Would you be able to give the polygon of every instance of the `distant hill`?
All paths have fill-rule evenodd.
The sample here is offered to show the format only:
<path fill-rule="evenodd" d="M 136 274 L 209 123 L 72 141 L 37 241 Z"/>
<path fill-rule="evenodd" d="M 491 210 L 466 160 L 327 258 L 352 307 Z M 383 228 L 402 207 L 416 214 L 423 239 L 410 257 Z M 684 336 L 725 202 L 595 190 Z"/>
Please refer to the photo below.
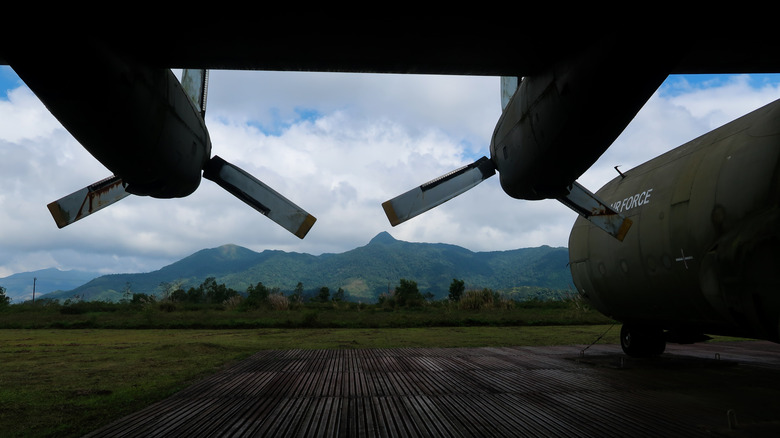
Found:
<path fill-rule="evenodd" d="M 259 282 L 289 293 L 301 282 L 309 294 L 325 285 L 334 292 L 341 287 L 354 300 L 372 302 L 382 293 L 397 285 L 401 278 L 414 280 L 423 293 L 430 292 L 437 298 L 446 297 L 453 278 L 464 280 L 467 288 L 487 288 L 504 291 L 523 286 L 561 290 L 569 290 L 573 284 L 568 266 L 568 249 L 562 248 L 543 247 L 490 252 L 474 252 L 455 245 L 404 242 L 394 239 L 388 232 L 381 232 L 366 245 L 340 254 L 314 255 L 273 250 L 268 250 L 258 253 L 236 245 L 224 245 L 217 248 L 201 250 L 177 262 L 150 273 L 104 275 L 69 291 L 47 295 L 47 298 L 69 298 L 77 295 L 84 299 L 118 300 L 126 289 L 136 293 L 157 294 L 162 291 L 161 284 L 171 284 L 185 289 L 200 285 L 207 277 L 214 277 L 216 281 L 240 292 Z"/>
<path fill-rule="evenodd" d="M 19 303 L 33 298 L 33 287 L 35 286 L 36 299 L 45 294 L 57 291 L 70 290 L 79 286 L 101 275 L 100 273 L 73 270 L 65 271 L 53 268 L 14 274 L 6 277 L 0 278 L 0 285 L 6 289 L 6 295 L 12 299 L 12 303 Z"/>

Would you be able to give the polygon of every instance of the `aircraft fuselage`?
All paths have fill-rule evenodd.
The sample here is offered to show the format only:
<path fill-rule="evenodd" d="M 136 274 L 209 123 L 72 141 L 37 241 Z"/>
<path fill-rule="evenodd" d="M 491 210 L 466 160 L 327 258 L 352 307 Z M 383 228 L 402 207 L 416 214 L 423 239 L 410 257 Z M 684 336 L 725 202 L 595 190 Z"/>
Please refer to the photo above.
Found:
<path fill-rule="evenodd" d="M 634 222 L 623 242 L 618 242 L 580 217 L 576 221 L 569 238 L 570 264 L 574 282 L 580 294 L 602 313 L 628 325 L 667 331 L 667 339 L 681 341 L 694 340 L 703 333 L 730 335 L 780 341 L 780 229 L 780 101 L 776 101 L 616 177 L 595 194 Z"/>

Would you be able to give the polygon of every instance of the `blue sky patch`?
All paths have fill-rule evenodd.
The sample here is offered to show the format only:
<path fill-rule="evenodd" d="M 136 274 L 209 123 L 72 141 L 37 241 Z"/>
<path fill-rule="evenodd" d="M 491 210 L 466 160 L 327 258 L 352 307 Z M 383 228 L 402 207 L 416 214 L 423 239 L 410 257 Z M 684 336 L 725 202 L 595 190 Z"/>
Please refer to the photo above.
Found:
<path fill-rule="evenodd" d="M 17 88 L 23 83 L 16 73 L 9 66 L 5 65 L 0 65 L 0 99 L 4 100 L 8 99 L 7 95 L 9 90 Z"/>
<path fill-rule="evenodd" d="M 291 118 L 284 118 L 280 113 L 277 107 L 269 110 L 271 118 L 270 123 L 264 123 L 254 120 L 247 123 L 257 129 L 266 135 L 273 136 L 280 136 L 288 129 L 294 125 L 306 122 L 312 123 L 319 119 L 322 115 L 319 111 L 309 108 L 303 108 L 299 107 L 294 109 L 295 116 Z"/>
<path fill-rule="evenodd" d="M 669 97 L 673 97 L 688 92 L 727 85 L 731 81 L 738 76 L 745 76 L 749 77 L 748 83 L 752 88 L 759 89 L 766 86 L 780 86 L 780 74 L 753 74 L 745 75 L 735 74 L 731 75 L 711 74 L 696 74 L 694 75 L 670 75 L 660 88 L 661 95 Z"/>

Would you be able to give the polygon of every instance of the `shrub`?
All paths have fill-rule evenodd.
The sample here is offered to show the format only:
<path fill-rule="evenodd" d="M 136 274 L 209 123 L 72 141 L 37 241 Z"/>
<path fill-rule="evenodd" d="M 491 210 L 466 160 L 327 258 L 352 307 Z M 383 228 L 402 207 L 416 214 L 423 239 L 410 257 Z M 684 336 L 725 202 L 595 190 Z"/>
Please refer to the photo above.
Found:
<path fill-rule="evenodd" d="M 152 304 L 156 301 L 156 297 L 154 295 L 150 295 L 143 293 L 133 293 L 132 296 L 131 303 L 137 305 L 141 305 Z"/>
<path fill-rule="evenodd" d="M 306 312 L 304 315 L 302 322 L 302 326 L 305 327 L 311 328 L 319 326 L 318 325 L 318 314 L 315 310 L 314 312 Z"/>
<path fill-rule="evenodd" d="M 247 289 L 247 294 L 246 298 L 243 303 L 243 307 L 250 308 L 257 308 L 267 303 L 270 295 L 270 291 L 262 282 L 258 282 L 256 286 L 250 285 Z"/>
<path fill-rule="evenodd" d="M 64 305 L 66 306 L 62 306 L 59 310 L 60 313 L 66 315 L 75 315 L 87 313 L 85 308 L 81 306 L 69 305 Z"/>
<path fill-rule="evenodd" d="M 319 291 L 317 298 L 318 301 L 323 303 L 329 301 L 330 297 L 330 292 L 328 287 L 326 286 L 322 286 Z"/>
<path fill-rule="evenodd" d="M 167 299 L 162 301 L 159 304 L 159 308 L 161 311 L 168 312 L 172 312 L 176 310 L 176 304 L 170 300 Z"/>
<path fill-rule="evenodd" d="M 6 290 L 4 287 L 0 286 L 0 308 L 5 307 L 7 307 L 10 303 L 10 299 L 11 298 L 6 295 Z"/>
<path fill-rule="evenodd" d="M 450 301 L 454 302 L 458 302 L 460 300 L 465 289 L 465 284 L 463 280 L 453 279 L 452 283 L 450 284 L 448 297 Z"/>
<path fill-rule="evenodd" d="M 402 278 L 399 285 L 395 290 L 394 295 L 397 305 L 410 307 L 421 306 L 424 302 L 423 296 L 419 291 L 416 282 L 411 280 L 407 280 Z"/>

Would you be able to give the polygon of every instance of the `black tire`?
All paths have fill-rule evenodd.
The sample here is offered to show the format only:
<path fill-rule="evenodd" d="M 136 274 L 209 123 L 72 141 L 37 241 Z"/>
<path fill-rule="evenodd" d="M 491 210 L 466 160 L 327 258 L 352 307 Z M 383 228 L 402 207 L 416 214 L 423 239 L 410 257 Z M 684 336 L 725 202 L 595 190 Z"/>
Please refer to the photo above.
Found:
<path fill-rule="evenodd" d="M 627 324 L 623 324 L 620 335 L 621 347 L 625 354 L 632 357 L 652 357 L 657 356 L 663 353 L 665 349 L 666 343 L 663 330 L 659 328 L 637 325 Z"/>

